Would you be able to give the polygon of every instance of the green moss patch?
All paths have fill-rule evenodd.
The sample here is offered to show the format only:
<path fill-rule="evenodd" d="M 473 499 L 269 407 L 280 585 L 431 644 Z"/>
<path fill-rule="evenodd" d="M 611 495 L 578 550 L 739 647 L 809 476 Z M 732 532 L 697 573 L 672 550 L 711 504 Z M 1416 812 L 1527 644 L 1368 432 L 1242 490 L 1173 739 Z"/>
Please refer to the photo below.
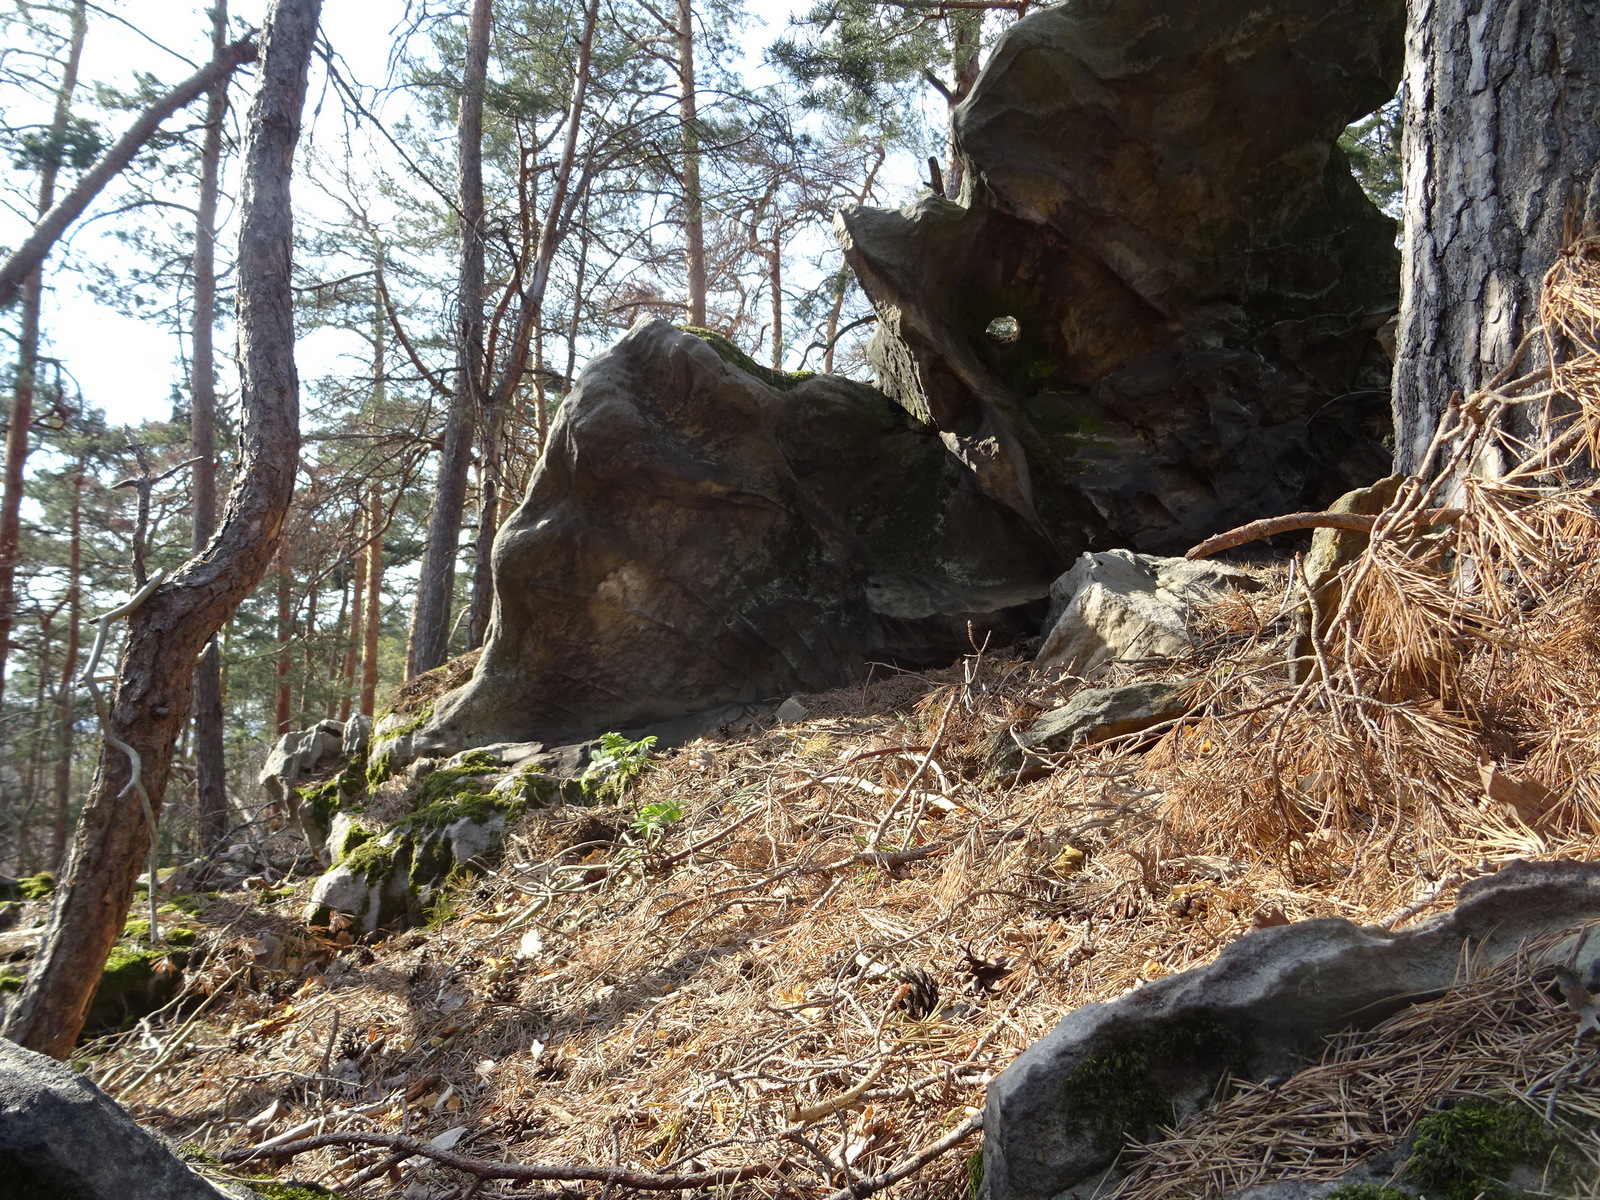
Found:
<path fill-rule="evenodd" d="M 714 330 L 688 325 L 679 325 L 678 328 L 699 338 L 708 344 L 727 363 L 773 387 L 786 391 L 792 390 L 807 379 L 815 377 L 815 371 L 787 372 L 763 366 L 759 364 L 724 335 Z"/>
<path fill-rule="evenodd" d="M 89 1011 L 86 1030 L 118 1029 L 131 1020 L 155 1010 L 168 1000 L 176 989 L 181 972 L 174 970 L 157 972 L 157 965 L 171 953 L 167 947 L 142 947 L 120 942 L 113 949 L 102 972 L 101 979 Z"/>
<path fill-rule="evenodd" d="M 340 1194 L 319 1184 L 293 1180 L 281 1182 L 267 1178 L 249 1177 L 244 1180 L 250 1188 L 268 1200 L 322 1200 L 329 1197 L 340 1200 Z"/>
<path fill-rule="evenodd" d="M 32 876 L 22 878 L 16 881 L 18 893 L 23 900 L 38 900 L 50 896 L 56 888 L 56 878 L 49 872 L 40 872 Z"/>
<path fill-rule="evenodd" d="M 1506 1185 L 1511 1170 L 1522 1165 L 1542 1170 L 1559 1144 L 1555 1130 L 1528 1108 L 1485 1101 L 1469 1101 L 1444 1111 L 1433 1113 L 1418 1122 L 1411 1158 L 1407 1165 L 1407 1179 L 1434 1200 L 1507 1200 L 1525 1194 Z"/>
<path fill-rule="evenodd" d="M 1395 1188 L 1368 1183 L 1350 1183 L 1339 1186 L 1328 1193 L 1324 1200 L 1411 1200 L 1406 1194 Z"/>
<path fill-rule="evenodd" d="M 13 994 L 21 991 L 25 981 L 25 974 L 14 968 L 8 967 L 0 970 L 0 994 Z"/>
<path fill-rule="evenodd" d="M 1098 1150 L 1114 1154 L 1131 1137 L 1144 1138 L 1158 1127 L 1175 1123 L 1175 1108 L 1160 1080 L 1174 1074 L 1191 1076 L 1198 1071 L 1218 1074 L 1230 1065 L 1237 1051 L 1237 1039 L 1214 1020 L 1195 1015 L 1145 1036 L 1118 1041 L 1082 1062 L 1065 1078 L 1063 1089 L 1074 1119 L 1091 1125 Z"/>

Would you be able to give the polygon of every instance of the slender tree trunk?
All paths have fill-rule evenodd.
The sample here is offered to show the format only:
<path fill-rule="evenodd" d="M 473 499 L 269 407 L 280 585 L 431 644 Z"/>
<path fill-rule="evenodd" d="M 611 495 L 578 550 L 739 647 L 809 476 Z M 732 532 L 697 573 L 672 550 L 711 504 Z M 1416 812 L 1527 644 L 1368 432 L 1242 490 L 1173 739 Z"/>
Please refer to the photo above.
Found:
<path fill-rule="evenodd" d="M 20 537 L 20 516 L 25 466 L 30 448 L 43 292 L 43 256 L 21 279 L 23 303 L 17 367 L 8 424 L 0 502 L 0 706 L 4 701 L 5 677 L 15 610 L 15 577 Z M 49 133 L 51 150 L 40 167 L 36 208 L 41 216 L 52 208 L 59 169 L 58 149 L 67 128 L 86 32 L 86 0 L 77 0 L 73 7 L 70 39 Z"/>
<path fill-rule="evenodd" d="M 57 868 L 65 855 L 69 828 L 72 794 L 72 758 L 75 729 L 75 677 L 78 667 L 81 631 L 81 587 L 80 580 L 82 556 L 81 517 L 85 462 L 81 457 L 75 468 L 69 522 L 68 581 L 66 597 L 68 620 L 63 662 L 59 681 L 56 756 L 54 767 L 54 799 L 50 861 L 52 869 Z"/>
<path fill-rule="evenodd" d="M 291 678 L 291 645 L 293 632 L 292 577 L 286 553 L 280 549 L 276 589 L 276 639 L 277 651 L 275 661 L 275 737 L 281 737 L 293 729 Z"/>
<path fill-rule="evenodd" d="M 192 327 L 192 440 L 194 456 L 192 550 L 201 553 L 215 531 L 217 496 L 215 429 L 216 400 L 213 333 L 216 296 L 215 241 L 223 126 L 227 105 L 227 78 L 219 79 L 207 95 L 206 121 L 201 160 L 201 182 L 197 207 L 194 258 L 194 309 Z M 226 836 L 228 823 L 220 662 L 214 637 L 203 652 L 195 679 L 194 723 L 197 817 L 196 832 L 201 854 L 209 854 Z M 212 15 L 213 57 L 220 57 L 226 45 L 227 0 L 214 0 Z"/>
<path fill-rule="evenodd" d="M 379 674 L 379 639 L 381 612 L 382 561 L 382 537 L 385 526 L 381 486 L 374 482 L 370 487 L 368 503 L 369 540 L 366 550 L 367 557 L 364 632 L 359 709 L 360 715 L 374 717 L 376 693 Z"/>
<path fill-rule="evenodd" d="M 677 43 L 680 90 L 681 153 L 687 292 L 686 310 L 687 324 L 703 328 L 707 321 L 707 274 L 704 244 L 703 200 L 700 175 L 700 156 L 694 57 L 693 0 L 677 0 Z"/>
<path fill-rule="evenodd" d="M 456 384 L 447 421 L 418 582 L 407 659 L 407 679 L 441 665 L 447 659 L 455 574 L 475 423 L 483 403 L 484 349 L 484 198 L 482 178 L 482 121 L 493 0 L 474 0 L 468 26 L 457 141 L 460 254 L 457 295 Z"/>
<path fill-rule="evenodd" d="M 835 349 L 844 300 L 848 291 L 848 275 L 843 269 L 837 279 L 837 285 L 826 328 L 826 340 L 823 363 L 823 373 L 832 373 L 834 367 Z M 863 204 L 871 197 L 879 171 L 886 159 L 886 148 L 880 144 L 875 147 L 875 157 L 856 199 L 858 204 Z"/>
<path fill-rule="evenodd" d="M 258 88 L 247 122 L 237 292 L 241 416 L 240 467 L 217 536 L 131 614 L 106 732 L 138 754 L 139 776 L 131 756 L 108 744 L 97 772 L 32 971 L 5 1024 L 4 1035 L 29 1049 L 66 1058 L 82 1026 L 107 957 L 125 922 L 153 832 L 137 795 L 141 785 L 157 817 L 171 772 L 173 744 L 189 711 L 194 674 L 189 665 L 267 571 L 281 539 L 296 474 L 299 442 L 291 279 L 293 236 L 289 184 L 321 0 L 274 0 L 265 20 Z"/>
<path fill-rule="evenodd" d="M 775 370 L 783 370 L 785 352 L 783 318 L 781 227 L 775 218 L 770 247 L 767 255 L 768 263 L 768 282 L 771 295 L 772 365 Z"/>
<path fill-rule="evenodd" d="M 979 73 L 980 63 L 980 41 L 983 12 L 974 10 L 954 10 L 947 18 L 949 24 L 953 86 L 946 97 L 952 118 L 955 109 L 970 93 Z M 953 199 L 959 198 L 964 179 L 964 163 L 955 143 L 952 119 L 949 123 L 947 166 L 944 180 L 946 197 Z"/>
<path fill-rule="evenodd" d="M 365 580 L 367 564 L 366 546 L 362 546 L 355 555 L 355 571 L 342 607 L 348 611 L 348 631 L 343 659 L 339 673 L 339 719 L 346 722 L 350 719 L 357 682 L 360 648 L 363 644 L 362 620 L 365 600 Z M 367 523 L 363 512 L 362 527 Z"/>
<path fill-rule="evenodd" d="M 1419 0 L 1413 0 L 1408 28 L 1404 115 L 1405 178 L 1403 295 L 1394 383 L 1397 469 L 1417 471 L 1453 394 L 1469 396 L 1508 362 L 1525 333 L 1537 321 L 1539 282 L 1562 248 L 1566 228 L 1582 222 L 1586 198 L 1591 221 L 1597 200 L 1594 174 L 1600 161 L 1600 11 L 1577 0 Z M 1510 435 L 1537 442 L 1540 413 L 1527 411 L 1514 418 Z M 1495 474 L 1507 464 L 1486 461 L 1477 468 Z M 1538 346 L 1527 365 L 1536 366 L 1543 350 Z"/>
<path fill-rule="evenodd" d="M 592 46 L 598 19 L 598 0 L 587 0 L 567 118 L 566 134 L 529 279 L 523 289 L 516 325 L 506 357 L 486 398 L 483 481 L 469 622 L 469 648 L 481 646 L 489 624 L 493 602 L 492 547 L 498 524 L 502 481 L 499 476 L 504 419 L 526 372 L 530 345 L 540 324 L 544 299 L 555 254 L 572 221 L 572 214 L 580 196 L 573 193 L 571 185 L 590 76 Z M 587 178 L 580 187 L 581 196 L 587 197 Z"/>

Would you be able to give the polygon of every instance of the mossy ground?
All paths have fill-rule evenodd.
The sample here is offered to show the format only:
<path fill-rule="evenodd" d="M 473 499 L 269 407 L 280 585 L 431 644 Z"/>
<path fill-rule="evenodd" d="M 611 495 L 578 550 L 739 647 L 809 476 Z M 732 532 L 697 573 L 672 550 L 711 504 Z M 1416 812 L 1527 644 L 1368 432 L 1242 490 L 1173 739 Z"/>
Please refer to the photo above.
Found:
<path fill-rule="evenodd" d="M 1350 1183 L 1339 1186 L 1328 1193 L 1324 1200 L 1409 1200 L 1406 1194 L 1395 1188 L 1368 1183 Z"/>
<path fill-rule="evenodd" d="M 1508 1175 L 1520 1165 L 1543 1172 L 1559 1145 L 1555 1130 L 1527 1107 L 1484 1101 L 1469 1101 L 1419 1120 L 1405 1177 L 1433 1200 L 1508 1200 L 1525 1194 L 1508 1185 Z"/>

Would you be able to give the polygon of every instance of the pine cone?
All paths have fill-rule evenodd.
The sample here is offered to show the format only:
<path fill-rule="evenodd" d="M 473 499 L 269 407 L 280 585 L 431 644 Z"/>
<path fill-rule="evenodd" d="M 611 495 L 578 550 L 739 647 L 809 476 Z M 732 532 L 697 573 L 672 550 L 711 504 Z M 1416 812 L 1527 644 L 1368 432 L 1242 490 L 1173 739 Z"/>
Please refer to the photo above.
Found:
<path fill-rule="evenodd" d="M 903 1010 L 911 1019 L 919 1020 L 931 1015 L 938 1008 L 940 995 L 937 983 L 927 971 L 917 967 L 904 967 L 896 970 L 891 977 L 900 982 L 891 1002 L 892 1007 Z"/>
<path fill-rule="evenodd" d="M 489 997 L 492 1002 L 506 1004 L 516 1004 L 520 998 L 520 983 L 514 976 L 498 980 L 490 986 Z"/>

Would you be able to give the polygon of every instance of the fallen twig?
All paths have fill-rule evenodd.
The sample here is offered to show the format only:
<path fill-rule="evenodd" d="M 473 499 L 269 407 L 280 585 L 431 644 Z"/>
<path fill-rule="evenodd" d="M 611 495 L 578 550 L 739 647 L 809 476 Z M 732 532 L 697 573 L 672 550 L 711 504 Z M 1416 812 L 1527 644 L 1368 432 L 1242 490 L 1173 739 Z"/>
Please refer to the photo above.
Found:
<path fill-rule="evenodd" d="M 435 1148 L 430 1142 L 402 1135 L 359 1131 L 338 1131 L 308 1137 L 298 1141 L 272 1146 L 271 1153 L 275 1159 L 286 1159 L 331 1145 L 365 1145 L 382 1147 L 411 1156 L 420 1156 L 483 1180 L 594 1182 L 646 1191 L 680 1191 L 727 1185 L 774 1174 L 783 1169 L 783 1162 L 758 1163 L 736 1168 L 724 1168 L 679 1175 L 654 1175 L 614 1167 L 533 1165 L 475 1159 Z M 245 1161 L 259 1153 L 258 1147 L 216 1154 L 217 1162 L 226 1166 Z"/>
<path fill-rule="evenodd" d="M 885 1172 L 859 1180 L 830 1196 L 827 1200 L 859 1200 L 894 1184 L 914 1173 L 931 1161 L 947 1152 L 981 1129 L 983 1125 L 983 1115 L 979 1113 L 972 1116 L 945 1136 L 930 1144 Z"/>

